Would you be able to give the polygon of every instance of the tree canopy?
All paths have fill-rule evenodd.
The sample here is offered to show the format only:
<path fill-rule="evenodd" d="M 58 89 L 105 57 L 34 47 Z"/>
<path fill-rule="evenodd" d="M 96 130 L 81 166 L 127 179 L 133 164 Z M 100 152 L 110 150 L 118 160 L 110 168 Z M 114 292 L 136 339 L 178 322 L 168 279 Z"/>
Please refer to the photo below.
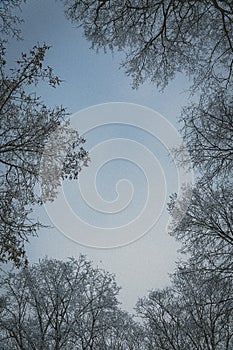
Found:
<path fill-rule="evenodd" d="M 187 268 L 181 269 L 173 276 L 173 282 L 172 286 L 161 290 L 152 290 L 147 297 L 140 299 L 137 304 L 137 310 L 139 314 L 143 318 L 145 327 L 147 349 L 187 350 L 191 350 L 195 349 L 200 350 L 230 350 L 233 345 L 233 340 L 232 331 L 233 323 L 232 312 L 233 308 L 232 287 L 232 279 L 222 279 L 219 274 L 207 274 Z"/>
<path fill-rule="evenodd" d="M 162 89 L 179 73 L 184 73 L 191 79 L 190 92 L 195 95 L 195 101 L 184 107 L 180 118 L 181 132 L 195 171 L 197 180 L 194 188 L 185 190 L 183 199 L 177 202 L 174 195 L 169 205 L 169 210 L 173 218 L 170 233 L 183 243 L 183 251 L 193 254 L 203 261 L 207 258 L 215 266 L 223 266 L 222 259 L 226 258 L 226 270 L 229 271 L 229 256 L 232 260 L 232 175 L 233 153 L 232 141 L 233 129 L 232 91 L 233 41 L 233 8 L 232 1 L 203 0 L 181 1 L 172 0 L 150 1 L 118 1 L 64 0 L 67 18 L 83 30 L 85 36 L 96 50 L 102 49 L 119 50 L 125 55 L 122 64 L 126 71 L 133 79 L 133 84 L 136 88 L 147 79 Z M 182 148 L 174 150 L 177 158 L 185 167 L 187 153 Z M 220 256 L 221 264 L 214 262 L 218 258 Z"/>
<path fill-rule="evenodd" d="M 208 94 L 201 94 L 198 102 L 192 103 L 188 106 L 183 108 L 182 114 L 180 118 L 180 124 L 182 125 L 181 132 L 190 155 L 193 165 L 202 176 L 202 181 L 207 182 L 217 177 L 221 177 L 222 179 L 231 177 L 232 172 L 233 150 L 232 144 L 233 126 L 233 113 L 232 84 L 226 89 L 219 87 L 213 90 Z M 184 159 L 182 150 L 177 150 L 176 153 L 178 159 L 185 164 L 186 160 Z"/>
<path fill-rule="evenodd" d="M 196 174 L 196 182 L 194 188 L 185 188 L 183 198 L 178 200 L 174 193 L 168 205 L 172 220 L 169 233 L 182 243 L 181 251 L 186 254 L 184 261 L 179 261 L 176 271 L 171 277 L 171 285 L 163 289 L 155 289 L 137 301 L 136 310 L 139 321 L 120 309 L 117 297 L 120 289 L 112 275 L 92 266 L 84 256 L 66 261 L 46 258 L 17 272 L 3 273 L 1 277 L 0 316 L 0 337 L 3 348 L 14 350 L 74 349 L 91 350 L 161 350 L 230 350 L 233 346 L 233 292 L 232 275 L 233 239 L 232 162 L 233 158 L 232 137 L 233 126 L 232 93 L 233 40 L 232 33 L 233 4 L 231 0 L 159 0 L 115 1 L 63 0 L 67 17 L 84 30 L 85 37 L 91 42 L 93 48 L 125 51 L 125 59 L 122 64 L 128 75 L 132 76 L 135 88 L 148 79 L 162 89 L 181 71 L 191 78 L 190 93 L 195 93 L 198 100 L 185 107 L 180 118 L 182 135 L 189 150 Z M 1 201 L 0 262 L 13 261 L 16 266 L 27 265 L 23 243 L 38 230 L 40 223 L 32 222 L 31 211 L 34 205 L 55 198 L 57 189 L 63 178 L 76 178 L 83 165 L 88 164 L 88 154 L 82 146 L 84 139 L 64 121 L 67 112 L 63 107 L 49 108 L 31 91 L 42 80 L 54 87 L 60 84 L 60 80 L 53 72 L 52 68 L 44 66 L 44 58 L 48 45 L 36 46 L 19 58 L 16 68 L 9 69 L 5 57 L 5 39 L 0 41 L 0 58 L 1 64 L 0 83 L 1 142 L 0 146 L 1 166 Z M 18 27 L 20 20 L 11 10 L 21 5 L 22 0 L 4 1 L 0 10 L 1 28 L 5 36 L 12 35 L 20 38 Z M 182 148 L 176 150 L 176 156 L 185 167 L 186 161 Z M 36 190 L 39 180 L 42 184 L 42 194 Z"/>
<path fill-rule="evenodd" d="M 201 87 L 207 89 L 217 83 L 227 86 L 232 79 L 232 65 L 233 41 L 232 34 L 233 6 L 231 1 L 203 0 L 184 1 L 168 0 L 113 1 L 109 0 L 98 1 L 86 0 L 64 0 L 67 17 L 75 24 L 83 28 L 85 36 L 92 44 L 93 48 L 100 49 L 120 50 L 125 52 L 125 58 L 122 64 L 126 71 L 133 79 L 133 83 L 136 87 L 147 79 L 163 89 L 177 73 L 184 72 L 193 79 L 193 87 Z"/>
<path fill-rule="evenodd" d="M 120 309 L 117 297 L 120 288 L 116 284 L 114 276 L 91 265 L 84 256 L 80 256 L 77 260 L 71 259 L 65 262 L 53 259 L 43 259 L 38 263 L 16 273 L 5 273 L 1 278 L 1 285 L 3 293 L 1 300 L 0 336 L 4 349 L 15 350 L 43 349 L 66 350 L 78 349 L 87 350 L 97 349 L 102 350 L 120 350 L 141 349 L 141 338 L 142 330 L 130 315 Z"/>
<path fill-rule="evenodd" d="M 36 94 L 36 86 L 43 81 L 52 87 L 56 87 L 62 82 L 54 73 L 52 68 L 44 65 L 44 58 L 49 47 L 45 44 L 35 46 L 27 53 L 22 53 L 15 66 L 10 68 L 6 58 L 7 35 L 21 35 L 14 25 L 21 21 L 17 16 L 13 17 L 11 8 L 20 5 L 20 1 L 4 2 L 0 12 L 5 32 L 5 37 L 0 42 L 0 116 L 1 120 L 0 127 L 0 162 L 1 166 L 0 175 L 1 212 L 0 241 L 0 262 L 12 261 L 16 266 L 27 263 L 24 245 L 31 235 L 36 235 L 38 229 L 42 224 L 34 220 L 31 214 L 34 205 L 39 204 L 47 200 L 55 199 L 57 189 L 63 178 L 77 178 L 82 166 L 88 164 L 88 154 L 81 145 L 86 141 L 75 130 L 71 129 L 67 120 L 67 112 L 62 106 L 51 108 L 45 105 L 42 100 Z M 38 188 L 40 177 L 42 185 L 42 194 L 39 193 Z"/>

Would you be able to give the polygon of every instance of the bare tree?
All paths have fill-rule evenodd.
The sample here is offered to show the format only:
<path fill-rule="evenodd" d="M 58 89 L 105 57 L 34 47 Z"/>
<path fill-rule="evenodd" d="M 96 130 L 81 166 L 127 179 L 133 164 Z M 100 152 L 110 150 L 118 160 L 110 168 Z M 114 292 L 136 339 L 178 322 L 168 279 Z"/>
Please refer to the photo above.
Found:
<path fill-rule="evenodd" d="M 133 77 L 134 87 L 148 79 L 162 88 L 179 72 L 184 72 L 193 78 L 194 87 L 201 86 L 209 87 L 217 82 L 226 86 L 232 78 L 232 55 L 233 51 L 232 24 L 233 7 L 231 1 L 203 0 L 184 1 L 168 0 L 115 1 L 107 0 L 100 1 L 84 0 L 64 0 L 67 16 L 73 23 L 82 27 L 86 38 L 91 41 L 93 48 L 116 49 L 126 52 L 123 64 L 127 74 Z"/>
<path fill-rule="evenodd" d="M 202 183 L 210 181 L 215 177 L 232 178 L 233 150 L 232 138 L 233 134 L 233 114 L 232 85 L 227 89 L 214 89 L 208 94 L 201 94 L 200 99 L 198 103 L 193 103 L 189 106 L 184 108 L 180 120 L 182 127 L 181 131 L 186 145 L 189 151 L 193 165 L 198 171 L 199 175 L 202 179 Z M 175 150 L 176 157 L 185 165 L 187 163 L 181 148 L 180 150 Z"/>
<path fill-rule="evenodd" d="M 231 181 L 224 181 L 220 178 L 219 182 L 210 182 L 203 184 L 199 184 L 193 189 L 187 188 L 183 197 L 179 202 L 175 199 L 171 200 L 169 210 L 172 216 L 172 221 L 170 227 L 170 234 L 182 243 L 181 251 L 188 254 L 195 263 L 196 268 L 211 270 L 216 270 L 225 274 L 232 274 L 233 236 L 233 220 L 232 209 L 233 205 L 232 196 L 232 185 Z"/>
<path fill-rule="evenodd" d="M 143 328 L 133 317 L 126 312 L 118 309 L 118 313 L 112 314 L 109 320 L 108 325 L 104 330 L 104 332 L 100 331 L 99 336 L 98 345 L 98 349 L 101 350 L 146 350 Z M 93 348 L 96 349 L 97 347 Z"/>
<path fill-rule="evenodd" d="M 178 272 L 173 277 L 173 283 L 172 287 L 161 290 L 157 290 L 150 292 L 149 296 L 139 300 L 137 304 L 137 311 L 144 321 L 147 349 L 186 350 L 192 349 L 203 350 L 231 350 L 233 343 L 233 338 L 232 334 L 233 322 L 232 314 L 233 308 L 232 287 L 232 281 L 229 279 L 221 279 L 218 274 L 208 276 L 198 272 L 190 271 L 186 269 Z"/>
<path fill-rule="evenodd" d="M 100 350 L 108 349 L 113 350 L 122 350 L 139 349 L 139 340 L 140 329 L 128 314 L 118 308 L 117 296 L 119 292 L 119 288 L 116 284 L 113 276 L 92 266 L 82 255 L 78 260 L 72 259 L 65 262 L 50 259 L 43 259 L 37 264 L 24 269 L 17 273 L 5 273 L 1 278 L 2 294 L 0 330 L 2 344 L 11 344 L 3 349 L 38 350 L 69 350 L 74 349 L 91 350 L 95 349 Z"/>
<path fill-rule="evenodd" d="M 37 231 L 41 224 L 33 219 L 31 213 L 34 205 L 39 204 L 46 200 L 55 199 L 57 187 L 61 184 L 61 180 L 65 178 L 76 178 L 83 165 L 87 165 L 88 159 L 88 154 L 82 146 L 85 141 L 77 132 L 69 127 L 68 121 L 64 121 L 67 116 L 66 110 L 62 107 L 49 108 L 37 97 L 35 92 L 37 84 L 43 81 L 48 83 L 52 88 L 57 86 L 62 82 L 53 72 L 52 68 L 44 64 L 45 55 L 49 47 L 45 44 L 41 46 L 37 45 L 31 49 L 29 53 L 23 53 L 14 67 L 9 67 L 6 57 L 6 43 L 8 39 L 7 35 L 15 35 L 18 39 L 20 31 L 17 27 L 21 20 L 14 13 L 15 7 L 19 7 L 22 1 L 4 1 L 0 10 L 0 18 L 2 22 L 0 26 L 4 27 L 5 36 L 0 42 L 0 139 L 0 162 L 1 166 L 0 173 L 0 216 L 1 220 L 0 229 L 0 262 L 12 261 L 16 266 L 27 264 L 24 245 L 31 235 L 36 235 Z M 42 185 L 42 196 L 38 190 L 39 178 Z"/>
<path fill-rule="evenodd" d="M 0 161 L 2 166 L 0 175 L 1 191 L 1 216 L 0 239 L 1 244 L 0 259 L 3 263 L 11 259 L 18 267 L 21 263 L 26 262 L 24 244 L 31 235 L 35 235 L 40 224 L 33 221 L 31 214 L 32 206 L 45 200 L 54 198 L 57 186 L 61 183 L 61 179 L 65 177 L 76 178 L 83 164 L 87 165 L 88 154 L 80 145 L 86 141 L 78 136 L 78 132 L 69 128 L 68 123 L 62 123 L 66 115 L 65 109 L 61 107 L 53 109 L 46 107 L 35 94 L 27 92 L 29 88 L 43 80 L 47 80 L 49 84 L 55 87 L 61 81 L 53 73 L 51 67 L 43 67 L 44 54 L 48 48 L 45 44 L 41 47 L 34 47 L 29 54 L 22 54 L 22 58 L 17 62 L 17 67 L 12 69 L 10 77 L 6 72 L 5 51 L 2 47 L 1 57 L 0 86 L 1 91 L 0 102 L 1 126 Z M 50 152 L 41 164 L 46 143 L 54 139 L 55 131 L 58 136 L 54 143 L 54 151 L 50 148 Z M 43 195 L 41 198 L 36 190 L 39 181 L 40 169 L 43 169 Z M 50 170 L 50 176 L 47 175 Z"/>

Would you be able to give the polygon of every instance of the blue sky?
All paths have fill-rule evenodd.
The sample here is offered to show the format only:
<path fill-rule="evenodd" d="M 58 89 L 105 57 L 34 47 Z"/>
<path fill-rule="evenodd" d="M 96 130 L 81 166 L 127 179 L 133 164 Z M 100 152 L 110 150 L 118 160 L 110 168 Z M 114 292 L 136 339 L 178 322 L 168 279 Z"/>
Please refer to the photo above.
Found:
<path fill-rule="evenodd" d="M 110 109 L 110 113 L 114 113 L 115 108 L 110 102 L 121 102 L 145 106 L 156 111 L 176 127 L 181 107 L 187 103 L 187 92 L 188 82 L 183 76 L 179 76 L 161 93 L 153 85 L 146 83 L 137 90 L 131 89 L 131 81 L 119 67 L 122 55 L 118 53 L 114 54 L 101 52 L 97 53 L 90 49 L 90 44 L 83 37 L 81 31 L 76 29 L 64 16 L 63 8 L 59 1 L 31 0 L 22 7 L 22 16 L 25 22 L 22 28 L 23 41 L 13 41 L 9 44 L 8 53 L 10 60 L 15 61 L 21 51 L 26 51 L 36 44 L 45 42 L 52 46 L 47 56 L 46 61 L 64 81 L 60 88 L 55 89 L 49 88 L 43 84 L 39 86 L 37 92 L 48 106 L 64 105 L 79 126 L 79 116 L 76 112 L 81 111 L 80 118 L 91 118 L 89 114 L 82 111 L 91 107 L 91 111 L 99 111 L 93 106 L 105 103 Z M 161 168 L 166 181 L 167 199 L 170 192 L 177 190 L 177 175 L 176 168 L 168 156 L 169 150 L 153 135 L 133 125 L 122 125 L 116 117 L 116 124 L 112 123 L 90 129 L 84 134 L 87 140 L 86 147 L 90 152 L 92 160 L 89 168 L 84 169 L 80 179 L 87 196 L 93 193 L 90 188 L 97 188 L 105 206 L 118 200 L 116 183 L 125 178 L 123 195 L 129 196 L 128 211 L 120 210 L 117 215 L 100 213 L 92 209 L 81 197 L 79 182 L 71 182 L 64 184 L 63 190 L 70 207 L 85 222 L 102 227 L 113 227 L 126 224 L 127 220 L 132 221 L 144 207 L 148 188 L 147 179 L 142 168 L 122 155 L 125 148 L 112 143 L 111 147 L 103 142 L 120 138 L 131 142 L 129 148 L 135 143 L 136 147 L 142 144 L 148 151 L 148 168 L 151 176 L 159 179 L 157 171 Z M 131 310 L 139 296 L 143 296 L 149 289 L 164 287 L 169 283 L 168 273 L 172 272 L 175 266 L 178 245 L 166 232 L 168 215 L 164 209 L 161 217 L 155 226 L 140 239 L 121 248 L 105 249 L 87 247 L 70 239 L 57 228 L 40 230 L 38 238 L 33 238 L 27 248 L 29 258 L 32 262 L 45 255 L 63 259 L 83 253 L 97 265 L 116 274 L 117 283 L 123 287 L 120 296 L 124 308 Z M 43 207 L 35 212 L 36 217 L 46 223 L 52 223 Z M 159 164 L 156 169 L 149 161 L 151 152 Z M 97 174 L 95 166 L 100 155 L 103 166 Z M 146 164 L 143 154 L 137 162 Z M 83 232 L 79 232 L 79 237 L 88 233 L 88 226 Z M 119 159 L 113 156 L 116 150 L 120 150 Z M 156 190 L 160 193 L 162 186 L 158 181 Z M 111 160 L 104 162 L 104 155 Z M 155 199 L 155 207 L 160 204 L 156 202 L 159 195 Z M 142 119 L 147 117 L 142 112 Z M 162 132 L 169 134 L 169 129 Z M 102 152 L 98 154 L 98 147 Z M 129 189 L 133 186 L 133 192 Z M 81 231 L 77 225 L 77 231 Z M 168 138 L 173 136 L 168 134 Z"/>

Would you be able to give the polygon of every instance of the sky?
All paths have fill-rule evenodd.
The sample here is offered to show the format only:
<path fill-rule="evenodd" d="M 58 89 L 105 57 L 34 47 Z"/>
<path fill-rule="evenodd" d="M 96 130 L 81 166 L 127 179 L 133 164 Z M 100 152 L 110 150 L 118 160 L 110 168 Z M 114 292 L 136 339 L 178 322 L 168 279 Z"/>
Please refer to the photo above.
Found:
<path fill-rule="evenodd" d="M 42 84 L 36 89 L 37 93 L 48 106 L 63 105 L 71 115 L 71 125 L 79 131 L 87 140 L 85 147 L 90 152 L 91 162 L 88 168 L 83 169 L 78 180 L 64 182 L 55 201 L 35 210 L 34 216 L 42 222 L 55 226 L 51 229 L 41 229 L 38 236 L 30 240 L 26 250 L 31 263 L 45 256 L 62 259 L 83 254 L 97 266 L 115 274 L 117 283 L 122 287 L 119 298 L 123 308 L 132 311 L 138 298 L 143 296 L 152 288 L 163 288 L 169 284 L 169 274 L 175 270 L 175 262 L 179 257 L 177 252 L 178 244 L 167 232 L 169 218 L 166 208 L 166 204 L 172 192 L 177 192 L 183 179 L 190 178 L 190 174 L 186 175 L 169 156 L 171 148 L 179 144 L 182 139 L 178 132 L 178 119 L 181 109 L 187 102 L 188 81 L 181 75 L 171 82 L 164 92 L 159 92 L 154 85 L 146 83 L 137 90 L 131 89 L 131 80 L 119 67 L 123 54 L 97 53 L 90 49 L 90 45 L 83 36 L 81 29 L 78 29 L 65 18 L 63 6 L 59 1 L 31 0 L 22 6 L 22 16 L 24 20 L 22 27 L 22 41 L 11 40 L 8 49 L 8 57 L 12 63 L 17 60 L 20 52 L 29 50 L 35 44 L 44 42 L 51 46 L 45 61 L 63 81 L 60 87 L 53 89 Z"/>

